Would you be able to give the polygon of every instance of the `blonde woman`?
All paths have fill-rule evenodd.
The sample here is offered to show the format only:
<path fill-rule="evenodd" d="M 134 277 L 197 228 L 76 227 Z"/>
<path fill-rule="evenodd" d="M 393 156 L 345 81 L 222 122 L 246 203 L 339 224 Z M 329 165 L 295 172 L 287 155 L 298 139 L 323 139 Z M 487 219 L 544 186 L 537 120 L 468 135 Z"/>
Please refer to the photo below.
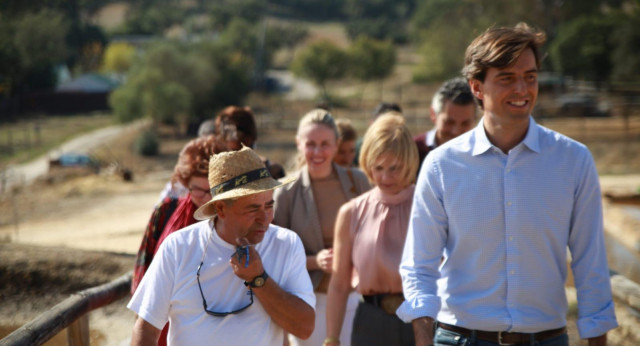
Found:
<path fill-rule="evenodd" d="M 341 205 L 362 193 L 369 190 L 370 186 L 366 177 L 360 170 L 353 168 L 344 168 L 334 163 L 333 159 L 338 149 L 338 132 L 333 118 L 327 110 L 315 109 L 305 115 L 300 121 L 296 137 L 297 150 L 302 157 L 302 167 L 296 174 L 298 178 L 295 182 L 279 190 L 274 193 L 275 207 L 274 224 L 293 230 L 301 237 L 307 257 L 306 265 L 312 280 L 316 297 L 316 324 L 312 336 L 306 341 L 290 336 L 290 344 L 295 345 L 321 345 L 326 334 L 325 317 L 326 296 L 333 260 L 333 234 L 336 215 Z M 359 297 L 354 293 L 345 302 L 347 311 L 343 328 L 345 334 L 350 335 L 352 319 Z M 342 345 L 349 345 L 348 340 Z"/>
<path fill-rule="evenodd" d="M 398 271 L 409 220 L 413 194 L 415 177 L 419 160 L 416 146 L 402 116 L 396 113 L 389 113 L 379 117 L 366 132 L 359 160 L 362 169 L 375 187 L 368 192 L 350 201 L 340 208 L 335 227 L 333 270 L 329 287 L 326 317 L 327 333 L 324 344 L 333 346 L 343 344 L 350 341 L 352 345 L 414 345 L 412 326 L 401 321 L 394 313 L 403 300 L 401 278 Z M 356 291 L 363 295 L 363 301 L 359 304 L 353 324 L 353 330 L 350 340 L 343 337 L 341 332 L 342 322 L 345 317 L 345 304 L 355 282 Z M 352 277 L 355 268 L 356 278 Z"/>

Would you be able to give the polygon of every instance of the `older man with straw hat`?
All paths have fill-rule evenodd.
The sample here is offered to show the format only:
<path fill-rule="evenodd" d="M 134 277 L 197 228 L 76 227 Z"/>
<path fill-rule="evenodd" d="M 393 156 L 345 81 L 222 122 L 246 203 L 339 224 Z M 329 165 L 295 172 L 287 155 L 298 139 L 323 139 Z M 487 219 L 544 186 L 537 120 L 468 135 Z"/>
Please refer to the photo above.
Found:
<path fill-rule="evenodd" d="M 271 224 L 273 217 L 273 190 L 292 181 L 288 180 L 280 182 L 272 178 L 257 154 L 247 147 L 235 152 L 225 152 L 212 156 L 209 166 L 209 182 L 213 199 L 196 210 L 194 217 L 202 221 L 174 233 L 163 242 L 147 273 L 127 306 L 139 315 L 133 328 L 132 345 L 155 344 L 164 323 L 170 322 L 168 345 L 193 345 L 204 344 L 227 345 L 283 345 L 284 331 L 306 339 L 313 332 L 315 299 L 311 282 L 305 267 L 305 254 L 301 241 L 295 233 Z"/>

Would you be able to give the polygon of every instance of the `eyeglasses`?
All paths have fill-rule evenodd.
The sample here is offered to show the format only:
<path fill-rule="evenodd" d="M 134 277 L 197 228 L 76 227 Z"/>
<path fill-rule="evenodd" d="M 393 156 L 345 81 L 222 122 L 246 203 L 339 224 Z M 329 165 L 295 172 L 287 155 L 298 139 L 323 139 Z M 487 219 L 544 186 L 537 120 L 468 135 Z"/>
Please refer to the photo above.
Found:
<path fill-rule="evenodd" d="M 199 278 L 201 269 L 203 265 L 205 256 L 209 241 L 211 236 L 207 240 L 207 244 L 206 244 L 201 262 L 197 270 L 196 276 L 199 290 L 203 301 L 204 311 L 208 314 L 212 316 L 219 317 L 224 317 L 231 314 L 237 314 L 245 310 L 251 306 L 254 302 L 253 297 L 253 292 L 250 287 L 247 293 L 250 297 L 250 301 L 249 304 L 239 309 L 228 312 L 218 312 L 212 311 L 207 308 L 208 305 L 204 296 L 203 292 Z"/>
<path fill-rule="evenodd" d="M 203 293 L 199 278 L 201 268 L 203 263 L 202 261 L 198 267 L 197 276 L 198 287 L 200 291 L 203 302 L 204 310 L 207 314 L 218 317 L 224 317 L 231 314 L 237 314 L 245 310 L 250 307 L 253 303 L 253 293 L 250 288 L 247 293 L 250 297 L 250 301 L 249 304 L 239 309 L 228 312 L 218 312 L 212 311 L 207 309 L 207 303 Z"/>
<path fill-rule="evenodd" d="M 202 198 L 209 194 L 210 197 L 211 193 L 210 190 L 203 189 L 198 187 L 189 187 L 189 190 L 192 196 L 196 198 Z"/>

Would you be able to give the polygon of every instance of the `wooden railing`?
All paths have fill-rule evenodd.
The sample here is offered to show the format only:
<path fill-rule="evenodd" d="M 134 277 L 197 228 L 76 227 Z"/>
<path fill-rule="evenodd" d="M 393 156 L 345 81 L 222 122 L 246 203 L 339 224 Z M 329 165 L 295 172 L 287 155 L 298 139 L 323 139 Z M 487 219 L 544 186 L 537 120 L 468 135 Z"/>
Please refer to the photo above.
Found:
<path fill-rule="evenodd" d="M 623 303 L 627 306 L 633 309 L 640 315 L 640 285 L 624 276 L 612 271 L 610 272 L 611 278 L 612 291 L 614 296 L 618 301 Z"/>
<path fill-rule="evenodd" d="M 89 345 L 89 326 L 88 313 L 94 310 L 110 304 L 128 295 L 131 283 L 132 271 L 111 282 L 78 292 L 13 332 L 0 341 L 0 346 L 22 346 L 41 345 L 67 327 L 67 337 L 69 345 Z"/>
<path fill-rule="evenodd" d="M 612 271 L 610 274 L 612 290 L 616 306 L 616 313 L 619 325 L 623 328 L 625 336 L 628 345 L 632 344 L 637 345 L 640 338 L 640 285 L 625 276 Z"/>

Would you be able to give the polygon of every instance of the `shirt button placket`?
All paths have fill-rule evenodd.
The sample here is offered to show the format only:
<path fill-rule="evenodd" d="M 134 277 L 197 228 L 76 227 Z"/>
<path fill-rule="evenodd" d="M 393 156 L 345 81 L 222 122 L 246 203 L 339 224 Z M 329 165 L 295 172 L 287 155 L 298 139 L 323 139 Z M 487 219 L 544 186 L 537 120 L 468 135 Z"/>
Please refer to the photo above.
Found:
<path fill-rule="evenodd" d="M 516 231 L 517 223 L 515 222 L 516 212 L 514 205 L 514 196 L 517 186 L 512 173 L 511 161 L 516 154 L 512 152 L 509 156 L 503 173 L 504 185 L 504 197 L 505 205 L 504 209 L 505 221 L 505 246 L 506 260 L 504 273 L 507 285 L 506 290 L 506 306 L 509 316 L 514 316 L 512 311 L 515 307 L 516 292 L 517 288 L 516 271 L 514 267 L 516 265 L 515 260 L 517 249 L 515 248 L 514 235 Z M 509 324 L 513 323 L 512 319 Z"/>

